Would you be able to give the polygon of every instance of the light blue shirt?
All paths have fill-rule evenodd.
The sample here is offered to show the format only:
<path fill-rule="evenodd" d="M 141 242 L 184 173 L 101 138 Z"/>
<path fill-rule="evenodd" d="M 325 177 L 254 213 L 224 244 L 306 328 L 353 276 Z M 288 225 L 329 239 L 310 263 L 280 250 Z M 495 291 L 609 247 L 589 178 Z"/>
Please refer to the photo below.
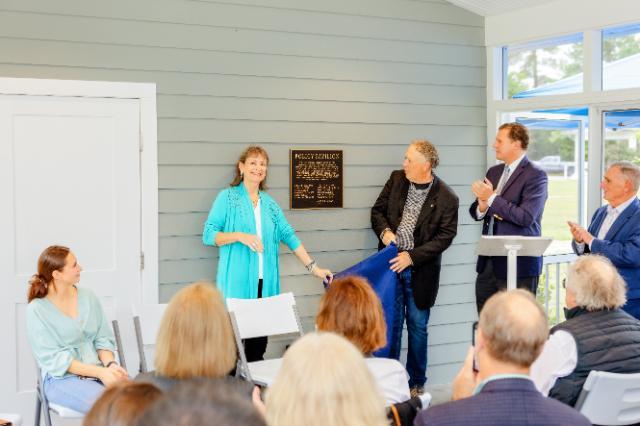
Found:
<path fill-rule="evenodd" d="M 263 298 L 279 294 L 280 290 L 278 253 L 280 241 L 284 243 L 294 252 L 301 244 L 292 227 L 287 221 L 282 210 L 273 198 L 263 191 L 259 192 L 263 249 Z M 258 287 L 259 263 L 258 254 L 240 242 L 220 246 L 216 281 L 216 285 L 225 298 L 240 298 L 245 299 L 257 297 Z M 246 187 L 242 184 L 220 191 L 214 202 L 204 226 L 202 240 L 205 245 L 215 245 L 215 238 L 218 232 L 241 232 L 255 235 L 257 232 L 253 206 Z"/>
<path fill-rule="evenodd" d="M 27 306 L 27 336 L 37 362 L 44 375 L 48 374 L 53 377 L 64 377 L 70 375 L 68 369 L 73 360 L 92 365 L 102 365 L 98 357 L 97 350 L 104 350 L 115 351 L 115 340 L 111 329 L 108 324 L 99 300 L 91 290 L 77 286 L 77 315 L 75 319 L 68 316 L 62 312 L 46 297 L 32 300 Z"/>
<path fill-rule="evenodd" d="M 602 222 L 599 230 L 597 235 L 594 235 L 594 239 L 604 240 L 609 230 L 615 221 L 623 212 L 626 208 L 630 206 L 632 202 L 636 199 L 636 196 L 634 195 L 626 201 L 622 203 L 615 208 L 610 205 L 607 206 L 607 214 Z M 579 254 L 583 254 L 587 245 L 586 243 L 576 243 L 576 247 Z"/>
<path fill-rule="evenodd" d="M 481 392 L 485 385 L 490 382 L 497 380 L 504 379 L 515 379 L 513 378 L 532 380 L 528 375 L 520 374 L 497 374 L 487 378 L 477 385 L 474 391 L 474 396 Z"/>

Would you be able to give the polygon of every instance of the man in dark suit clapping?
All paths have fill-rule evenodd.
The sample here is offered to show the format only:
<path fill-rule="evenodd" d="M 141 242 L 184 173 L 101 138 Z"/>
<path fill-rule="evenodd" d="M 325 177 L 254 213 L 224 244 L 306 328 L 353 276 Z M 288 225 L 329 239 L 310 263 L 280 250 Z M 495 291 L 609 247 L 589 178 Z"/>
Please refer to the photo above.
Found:
<path fill-rule="evenodd" d="M 542 215 L 547 197 L 547 174 L 527 158 L 526 153 L 529 141 L 528 131 L 522 124 L 516 123 L 501 124 L 493 146 L 496 152 L 496 158 L 504 163 L 489 168 L 484 180 L 472 183 L 472 190 L 477 199 L 470 207 L 469 211 L 473 219 L 483 222 L 482 235 L 493 235 L 540 236 Z M 500 290 L 506 288 L 507 268 L 507 258 L 479 256 L 476 268 L 476 302 L 479 313 L 487 299 Z M 542 267 L 542 258 L 520 256 L 517 260 L 517 287 L 526 289 L 535 294 Z"/>
<path fill-rule="evenodd" d="M 579 255 L 590 253 L 598 254 L 607 257 L 616 267 L 628 286 L 627 301 L 623 309 L 635 318 L 640 320 L 640 200 L 636 197 L 640 186 L 640 167 L 634 164 L 626 162 L 616 162 L 609 166 L 601 184 L 604 199 L 608 201 L 608 205 L 600 207 L 594 214 L 589 228 L 585 229 L 573 222 L 568 223 L 573 236 L 572 244 L 575 252 Z"/>

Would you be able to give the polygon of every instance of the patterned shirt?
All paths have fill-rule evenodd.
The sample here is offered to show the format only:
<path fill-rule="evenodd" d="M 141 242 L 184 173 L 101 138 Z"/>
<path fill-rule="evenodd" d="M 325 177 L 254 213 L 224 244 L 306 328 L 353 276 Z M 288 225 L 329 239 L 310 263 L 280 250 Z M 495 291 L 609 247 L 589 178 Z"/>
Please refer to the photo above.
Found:
<path fill-rule="evenodd" d="M 411 183 L 409 189 L 400 224 L 397 229 L 396 232 L 397 241 L 399 250 L 407 251 L 414 248 L 414 241 L 413 234 L 420 212 L 430 190 L 432 185 L 431 183 L 427 184 L 425 188 L 418 188 L 415 183 Z"/>

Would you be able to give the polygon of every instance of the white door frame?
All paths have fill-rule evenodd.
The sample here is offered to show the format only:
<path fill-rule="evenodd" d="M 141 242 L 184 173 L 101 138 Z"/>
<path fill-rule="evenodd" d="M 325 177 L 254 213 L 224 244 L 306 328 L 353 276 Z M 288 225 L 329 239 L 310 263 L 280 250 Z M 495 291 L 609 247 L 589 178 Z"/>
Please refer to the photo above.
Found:
<path fill-rule="evenodd" d="M 0 78 L 0 95 L 21 95 L 44 96 L 139 99 L 140 105 L 140 132 L 141 150 L 140 154 L 141 184 L 141 248 L 144 258 L 144 266 L 141 271 L 141 281 L 142 289 L 141 300 L 143 304 L 159 304 L 158 269 L 158 185 L 157 140 L 156 83 L 131 83 L 115 82 L 14 78 Z"/>

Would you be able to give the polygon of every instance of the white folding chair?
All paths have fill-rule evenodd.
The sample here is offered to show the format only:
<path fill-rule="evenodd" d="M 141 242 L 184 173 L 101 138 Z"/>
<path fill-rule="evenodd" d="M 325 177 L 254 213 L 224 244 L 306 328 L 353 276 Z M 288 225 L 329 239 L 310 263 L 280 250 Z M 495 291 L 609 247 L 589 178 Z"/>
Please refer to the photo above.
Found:
<path fill-rule="evenodd" d="M 593 424 L 606 425 L 630 425 L 640 422 L 640 373 L 630 374 L 623 374 L 594 371 L 590 372 L 575 406 L 575 408 L 588 418 Z"/>
<path fill-rule="evenodd" d="M 153 365 L 157 335 L 160 323 L 168 304 L 154 304 L 152 305 L 142 305 L 137 307 L 133 307 L 133 311 L 134 315 L 133 319 L 139 356 L 140 361 L 139 372 L 144 373 L 149 372 L 149 366 Z"/>
<path fill-rule="evenodd" d="M 257 299 L 227 299 L 226 301 L 239 354 L 239 369 L 240 375 L 257 384 L 267 387 L 271 385 L 282 363 L 282 358 L 272 359 L 248 363 L 244 351 L 243 339 L 281 335 L 295 333 L 300 337 L 303 333 L 293 294 L 286 293 L 276 296 Z"/>
<path fill-rule="evenodd" d="M 52 422 L 50 413 L 53 412 L 61 418 L 76 419 L 84 418 L 84 414 L 61 405 L 49 402 L 46 397 L 44 390 L 42 379 L 42 374 L 39 366 L 37 369 L 36 407 L 35 418 L 35 426 L 39 426 L 41 414 L 44 414 L 45 426 L 51 426 Z M 126 364 L 118 320 L 111 321 L 116 343 L 116 352 L 121 366 L 126 369 Z"/>

